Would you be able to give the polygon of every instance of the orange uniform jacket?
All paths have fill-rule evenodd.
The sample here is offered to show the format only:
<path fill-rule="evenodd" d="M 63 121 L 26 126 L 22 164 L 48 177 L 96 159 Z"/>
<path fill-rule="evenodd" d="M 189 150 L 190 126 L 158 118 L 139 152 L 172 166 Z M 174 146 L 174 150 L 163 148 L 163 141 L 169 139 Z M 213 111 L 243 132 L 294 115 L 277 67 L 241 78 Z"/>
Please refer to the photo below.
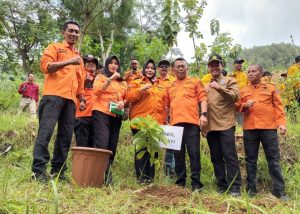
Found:
<path fill-rule="evenodd" d="M 140 70 L 136 71 L 136 72 L 134 75 L 131 71 L 130 69 L 129 71 L 125 72 L 124 77 L 125 78 L 126 78 L 125 82 L 126 80 L 127 84 L 130 84 L 130 82 L 136 79 L 139 79 L 143 77 L 143 75 L 142 75 Z"/>
<path fill-rule="evenodd" d="M 165 124 L 166 119 L 166 115 L 164 101 L 164 88 L 156 81 L 153 86 L 145 91 L 141 92 L 140 89 L 142 87 L 146 84 L 149 84 L 150 82 L 145 76 L 141 79 L 137 79 L 131 82 L 130 84 L 128 93 L 126 97 L 127 102 L 131 103 L 131 107 L 129 116 L 131 120 L 136 117 L 145 117 L 150 114 L 154 120 L 155 119 L 159 124 Z"/>
<path fill-rule="evenodd" d="M 171 118 L 170 124 L 173 125 L 179 123 L 189 123 L 199 125 L 199 103 L 207 100 L 206 92 L 200 79 L 189 77 L 185 78 L 187 79 L 181 80 L 177 80 L 172 83 L 169 88 L 166 89 L 165 101 L 165 105 L 169 107 L 170 111 L 170 120 Z"/>
<path fill-rule="evenodd" d="M 166 88 L 170 86 L 172 82 L 176 80 L 176 78 L 170 75 L 167 75 L 167 78 L 164 80 L 163 80 L 159 77 L 157 78 L 160 85 L 164 87 L 162 88 Z"/>
<path fill-rule="evenodd" d="M 73 100 L 76 104 L 76 95 L 83 94 L 84 92 L 84 73 L 83 62 L 79 65 L 69 65 L 55 72 L 51 73 L 48 72 L 48 67 L 49 63 L 56 62 L 64 61 L 76 56 L 79 56 L 79 51 L 72 49 L 68 43 L 64 41 L 65 42 L 59 43 L 54 43 L 49 45 L 45 50 L 42 56 L 40 66 L 41 70 L 45 75 L 44 87 L 43 91 L 43 95 L 52 95 L 59 96 L 64 98 Z"/>
<path fill-rule="evenodd" d="M 124 101 L 125 103 L 125 99 L 127 91 L 127 84 L 125 81 L 121 81 L 113 80 L 112 81 L 104 91 L 103 89 L 103 85 L 107 78 L 104 74 L 100 74 L 96 76 L 93 87 L 94 91 L 94 94 L 96 97 L 91 111 L 96 110 L 112 116 L 116 117 L 116 115 L 110 112 L 109 109 L 109 103 L 112 102 Z"/>
<path fill-rule="evenodd" d="M 93 88 L 85 88 L 84 91 L 84 97 L 86 101 L 86 109 L 84 111 L 80 111 L 79 108 L 79 102 L 77 102 L 76 117 L 76 118 L 81 117 L 87 117 L 92 116 L 92 108 L 95 98 L 93 91 Z M 89 78 L 94 78 L 94 75 L 86 71 L 86 74 L 91 77 Z"/>
<path fill-rule="evenodd" d="M 237 105 L 239 110 L 240 111 L 244 111 L 244 122 L 243 128 L 244 130 L 261 129 L 276 129 L 280 125 L 286 125 L 286 119 L 284 109 L 279 93 L 273 84 L 264 82 L 262 82 L 255 87 L 253 85 L 249 84 L 245 87 L 240 90 L 240 96 L 241 98 Z M 248 100 L 254 100 L 254 105 L 245 111 L 243 107 Z"/>

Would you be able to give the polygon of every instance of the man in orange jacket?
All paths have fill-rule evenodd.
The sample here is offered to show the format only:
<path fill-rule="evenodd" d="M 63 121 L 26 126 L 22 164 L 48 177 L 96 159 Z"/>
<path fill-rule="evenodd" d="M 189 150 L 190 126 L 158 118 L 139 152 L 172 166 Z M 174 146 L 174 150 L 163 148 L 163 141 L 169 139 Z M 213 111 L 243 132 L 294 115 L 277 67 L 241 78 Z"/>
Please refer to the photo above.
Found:
<path fill-rule="evenodd" d="M 74 47 L 80 35 L 80 25 L 74 21 L 67 21 L 63 26 L 63 32 L 64 41 L 61 43 L 54 43 L 49 45 L 45 50 L 42 56 L 40 65 L 41 69 L 45 76 L 43 95 L 39 107 L 39 128 L 33 152 L 33 161 L 32 168 L 34 180 L 47 181 L 48 177 L 46 173 L 47 165 L 50 159 L 50 155 L 48 150 L 48 146 L 56 124 L 58 121 L 57 134 L 55 142 L 53 156 L 51 162 L 52 167 L 51 172 L 52 177 L 59 175 L 62 180 L 66 169 L 66 162 L 71 143 L 74 126 L 75 112 L 75 104 L 78 99 L 83 110 L 85 107 L 85 101 L 83 97 L 84 91 L 83 87 L 84 83 L 83 63 L 78 51 Z"/>
<path fill-rule="evenodd" d="M 252 196 L 257 193 L 256 186 L 256 179 L 257 163 L 260 141 L 263 147 L 268 164 L 270 176 L 273 182 L 273 189 L 272 194 L 281 199 L 287 199 L 287 195 L 284 191 L 285 184 L 283 178 L 279 161 L 280 157 L 279 145 L 277 131 L 278 127 L 280 134 L 284 135 L 286 132 L 286 118 L 283 105 L 278 91 L 273 84 L 261 81 L 263 72 L 263 68 L 257 64 L 249 65 L 248 72 L 248 78 L 250 82 L 248 85 L 241 89 L 240 94 L 241 94 L 241 98 L 237 105 L 240 112 L 244 112 L 244 122 L 243 126 L 244 134 L 244 144 L 246 159 L 247 181 L 247 190 L 250 196 Z"/>
<path fill-rule="evenodd" d="M 204 187 L 200 180 L 200 173 L 201 169 L 200 158 L 200 131 L 199 127 L 204 128 L 207 126 L 207 95 L 199 78 L 193 78 L 188 76 L 188 65 L 185 59 L 181 58 L 177 58 L 174 63 L 174 68 L 176 79 L 166 91 L 165 101 L 166 107 L 170 113 L 170 124 L 172 125 L 184 127 L 182 143 L 180 151 L 174 151 L 175 161 L 175 169 L 177 176 L 176 184 L 180 186 L 185 186 L 187 177 L 186 172 L 185 154 L 187 149 L 190 160 L 191 176 L 191 185 L 193 191 L 201 190 Z M 201 115 L 199 119 L 199 106 L 201 106 Z"/>
<path fill-rule="evenodd" d="M 165 89 L 170 86 L 173 81 L 175 81 L 176 78 L 173 76 L 169 74 L 170 64 L 169 60 L 163 59 L 159 61 L 158 66 L 158 70 L 159 74 L 158 78 L 157 78 L 160 85 Z M 165 169 L 166 175 L 171 177 L 171 178 L 175 176 L 175 166 L 174 151 L 169 149 L 166 149 L 164 162 L 165 164 Z"/>
<path fill-rule="evenodd" d="M 140 70 L 138 70 L 138 63 L 137 59 L 133 58 L 132 58 L 130 62 L 130 70 L 129 70 L 124 74 L 123 79 L 124 80 L 128 83 L 126 84 L 130 84 L 130 82 L 136 79 L 142 78 L 144 76 L 142 75 Z"/>

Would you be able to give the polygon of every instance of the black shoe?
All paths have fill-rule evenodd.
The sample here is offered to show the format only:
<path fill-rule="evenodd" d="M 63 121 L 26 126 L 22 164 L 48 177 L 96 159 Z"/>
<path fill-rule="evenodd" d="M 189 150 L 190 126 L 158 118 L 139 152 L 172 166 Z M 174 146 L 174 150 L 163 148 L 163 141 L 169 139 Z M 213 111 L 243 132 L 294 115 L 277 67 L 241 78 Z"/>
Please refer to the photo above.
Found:
<path fill-rule="evenodd" d="M 289 198 L 287 194 L 283 191 L 272 191 L 272 194 L 279 199 L 284 201 L 289 200 Z"/>
<path fill-rule="evenodd" d="M 204 186 L 205 185 L 202 184 L 198 185 L 192 186 L 192 192 L 201 192 L 203 190 Z"/>
<path fill-rule="evenodd" d="M 248 189 L 247 192 L 248 196 L 252 198 L 253 197 L 257 194 L 257 193 L 256 189 Z"/>
<path fill-rule="evenodd" d="M 142 185 L 148 185 L 153 183 L 153 179 L 141 179 L 137 181 Z"/>
<path fill-rule="evenodd" d="M 35 182 L 36 181 L 44 183 L 48 183 L 49 179 L 49 178 L 50 177 L 45 174 L 33 173 L 31 177 L 31 181 Z"/>
<path fill-rule="evenodd" d="M 227 192 L 227 188 L 223 187 L 218 187 L 217 190 L 218 193 L 223 194 Z"/>

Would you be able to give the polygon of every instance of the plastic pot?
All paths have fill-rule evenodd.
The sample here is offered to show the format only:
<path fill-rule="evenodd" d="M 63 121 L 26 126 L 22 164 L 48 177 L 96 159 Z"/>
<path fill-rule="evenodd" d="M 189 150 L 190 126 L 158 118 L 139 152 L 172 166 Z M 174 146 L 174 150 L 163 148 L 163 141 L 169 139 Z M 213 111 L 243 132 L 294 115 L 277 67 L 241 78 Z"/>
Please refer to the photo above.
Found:
<path fill-rule="evenodd" d="M 72 147 L 72 177 L 75 182 L 78 186 L 87 187 L 100 187 L 103 185 L 104 181 L 105 172 L 107 168 L 110 155 L 112 155 L 112 152 L 108 150 L 94 148 L 84 147 Z"/>

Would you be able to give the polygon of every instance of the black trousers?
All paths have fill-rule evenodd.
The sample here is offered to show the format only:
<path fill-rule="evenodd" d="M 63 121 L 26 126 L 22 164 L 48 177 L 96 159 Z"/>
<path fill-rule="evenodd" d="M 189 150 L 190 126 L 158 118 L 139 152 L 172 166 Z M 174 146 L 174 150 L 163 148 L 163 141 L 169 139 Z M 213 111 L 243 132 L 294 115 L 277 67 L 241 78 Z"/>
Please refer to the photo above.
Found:
<path fill-rule="evenodd" d="M 155 176 L 155 167 L 154 163 L 151 167 L 150 158 L 150 154 L 148 151 L 147 153 L 146 148 L 141 148 L 143 149 L 137 150 L 135 148 L 135 155 L 134 160 L 136 175 L 138 181 L 143 182 L 150 180 L 153 180 Z M 146 151 L 143 155 L 142 158 L 138 159 L 137 156 L 141 151 Z M 134 135 L 140 130 L 134 129 L 132 129 L 133 136 Z"/>
<path fill-rule="evenodd" d="M 217 182 L 217 185 L 220 190 L 227 190 L 230 185 L 230 192 L 240 192 L 240 190 L 242 183 L 238 159 L 236 149 L 234 131 L 235 133 L 235 127 L 222 131 L 211 131 L 207 133 L 207 141 L 210 149 L 211 161 L 212 161 Z"/>
<path fill-rule="evenodd" d="M 257 162 L 260 143 L 261 142 L 265 153 L 266 159 L 268 163 L 269 172 L 273 183 L 273 191 L 279 193 L 284 191 L 285 184 L 283 178 L 279 161 L 280 159 L 280 154 L 277 130 L 259 129 L 253 130 L 244 130 L 244 144 L 246 159 L 247 181 L 247 189 L 256 191 L 256 182 Z"/>
<path fill-rule="evenodd" d="M 89 117 L 80 117 L 75 119 L 75 124 L 74 129 L 76 140 L 76 146 L 83 147 L 93 147 L 93 135 L 92 122 L 92 118 L 91 116 Z"/>
<path fill-rule="evenodd" d="M 174 150 L 175 165 L 175 169 L 177 177 L 176 184 L 181 186 L 185 186 L 187 177 L 186 172 L 185 153 L 187 148 L 187 150 L 190 161 L 191 176 L 190 177 L 192 181 L 191 184 L 193 189 L 198 189 L 204 187 L 200 180 L 200 173 L 201 169 L 200 158 L 200 130 L 198 125 L 186 123 L 179 123 L 174 126 L 180 126 L 184 127 L 182 144 L 181 146 L 181 150 Z"/>
<path fill-rule="evenodd" d="M 107 170 L 110 171 L 110 167 L 113 163 L 116 153 L 119 137 L 120 130 L 122 122 L 121 118 L 111 116 L 99 111 L 94 111 L 93 110 L 92 115 L 93 138 L 95 148 L 104 149 L 112 151 L 113 154 L 110 156 L 109 161 L 109 165 Z"/>
<path fill-rule="evenodd" d="M 55 142 L 52 160 L 51 161 L 51 167 L 52 165 L 51 173 L 57 173 L 61 170 L 62 175 L 66 168 L 66 162 L 71 143 L 73 130 L 74 126 L 75 108 L 75 103 L 71 100 L 56 96 L 43 96 L 40 102 L 38 114 L 39 118 L 39 125 L 38 134 L 35 143 L 33 151 L 33 158 L 32 171 L 38 175 L 46 174 L 46 165 L 49 161 L 50 157 L 48 149 L 48 145 L 54 130 L 56 123 L 58 123 L 57 132 L 57 136 Z"/>

